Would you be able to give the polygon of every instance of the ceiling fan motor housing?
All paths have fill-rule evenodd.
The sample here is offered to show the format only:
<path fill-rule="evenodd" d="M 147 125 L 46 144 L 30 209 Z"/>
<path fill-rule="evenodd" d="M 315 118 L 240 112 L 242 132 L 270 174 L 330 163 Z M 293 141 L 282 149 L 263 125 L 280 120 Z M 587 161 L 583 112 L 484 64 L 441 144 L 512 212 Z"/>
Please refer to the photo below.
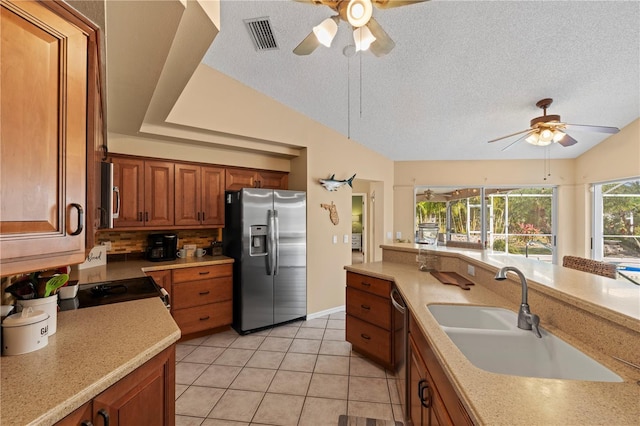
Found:
<path fill-rule="evenodd" d="M 537 117 L 533 119 L 530 121 L 530 125 L 532 128 L 536 127 L 540 127 L 541 124 L 551 123 L 556 122 L 556 123 L 560 123 L 560 115 L 542 115 L 544 116 Z"/>

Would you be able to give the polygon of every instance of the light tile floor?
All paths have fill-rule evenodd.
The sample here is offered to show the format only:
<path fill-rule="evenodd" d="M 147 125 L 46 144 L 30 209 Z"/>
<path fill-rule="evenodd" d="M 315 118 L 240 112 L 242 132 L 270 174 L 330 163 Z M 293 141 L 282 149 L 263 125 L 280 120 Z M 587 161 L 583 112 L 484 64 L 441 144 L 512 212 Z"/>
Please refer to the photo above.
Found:
<path fill-rule="evenodd" d="M 351 350 L 351 344 L 345 341 L 345 313 L 341 312 L 321 318 L 289 324 L 241 337 L 233 330 L 183 342 L 177 345 L 176 358 L 176 425 L 229 426 L 258 425 L 293 425 L 306 426 L 325 425 L 336 426 L 340 414 L 391 420 L 403 420 L 393 373 L 382 368 Z"/>

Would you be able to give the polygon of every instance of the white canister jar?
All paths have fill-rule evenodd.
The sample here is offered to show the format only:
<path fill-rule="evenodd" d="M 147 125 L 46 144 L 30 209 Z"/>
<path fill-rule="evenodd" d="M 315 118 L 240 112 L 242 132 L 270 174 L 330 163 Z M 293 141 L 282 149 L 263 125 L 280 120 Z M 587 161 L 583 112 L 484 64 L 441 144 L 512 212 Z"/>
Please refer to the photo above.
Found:
<path fill-rule="evenodd" d="M 49 297 L 24 300 L 17 300 L 16 303 L 18 306 L 18 311 L 31 307 L 35 310 L 43 311 L 49 315 L 48 326 L 48 335 L 53 336 L 57 330 L 57 315 L 58 307 L 57 303 L 58 299 L 58 294 L 55 294 Z"/>
<path fill-rule="evenodd" d="M 30 307 L 24 309 L 22 312 L 8 316 L 2 324 L 2 355 L 19 355 L 35 351 L 48 345 L 48 323 L 49 315 L 43 311 L 35 311 Z"/>

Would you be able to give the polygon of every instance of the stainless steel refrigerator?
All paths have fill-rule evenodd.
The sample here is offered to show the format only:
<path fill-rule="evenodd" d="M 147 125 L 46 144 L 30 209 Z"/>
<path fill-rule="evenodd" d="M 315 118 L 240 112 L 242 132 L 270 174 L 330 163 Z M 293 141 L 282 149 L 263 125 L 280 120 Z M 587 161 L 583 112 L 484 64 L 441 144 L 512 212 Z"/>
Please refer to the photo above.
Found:
<path fill-rule="evenodd" d="M 306 193 L 297 191 L 249 188 L 238 191 L 226 191 L 225 214 L 225 226 L 223 234 L 223 251 L 225 255 L 234 258 L 234 293 L 233 326 L 239 333 L 244 334 L 297 319 L 306 318 Z"/>

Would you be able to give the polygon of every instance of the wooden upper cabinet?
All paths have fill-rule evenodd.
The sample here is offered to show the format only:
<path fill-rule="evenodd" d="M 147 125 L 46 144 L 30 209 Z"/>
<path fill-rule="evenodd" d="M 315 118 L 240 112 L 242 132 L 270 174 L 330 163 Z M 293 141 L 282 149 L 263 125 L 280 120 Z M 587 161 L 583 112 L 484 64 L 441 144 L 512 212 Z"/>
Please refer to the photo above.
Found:
<path fill-rule="evenodd" d="M 114 185 L 117 189 L 115 197 L 120 199 L 113 202 L 120 207 L 118 218 L 114 219 L 114 227 L 133 227 L 150 226 L 157 227 L 174 225 L 174 162 L 148 161 L 134 158 L 122 157 L 113 157 L 112 161 L 114 165 Z"/>
<path fill-rule="evenodd" d="M 202 199 L 202 214 L 201 221 L 202 225 L 224 225 L 225 200 L 224 199 L 225 177 L 225 171 L 223 168 L 211 167 L 202 167 L 202 189 L 201 193 Z"/>
<path fill-rule="evenodd" d="M 269 171 L 257 171 L 257 179 L 260 188 L 275 189 L 288 189 L 288 173 Z"/>
<path fill-rule="evenodd" d="M 255 170 L 241 169 L 235 169 L 227 168 L 226 171 L 225 188 L 230 191 L 239 190 L 243 188 L 251 188 L 256 187 L 256 174 Z"/>
<path fill-rule="evenodd" d="M 182 164 L 176 164 L 175 169 L 175 225 L 200 225 L 201 203 L 201 167 L 197 166 Z"/>
<path fill-rule="evenodd" d="M 143 226 L 144 224 L 142 213 L 144 210 L 144 161 L 136 159 L 115 157 L 112 160 L 114 167 L 114 177 L 115 197 L 120 199 L 114 200 L 114 204 L 119 210 L 118 218 L 114 218 L 114 227 Z"/>
<path fill-rule="evenodd" d="M 174 225 L 174 163 L 170 162 L 152 161 L 145 161 L 145 205 L 144 216 L 145 226 L 170 226 Z"/>
<path fill-rule="evenodd" d="M 0 50 L 0 120 L 1 124 L 0 143 L 0 267 L 2 276 L 53 266 L 83 262 L 85 253 L 86 176 L 87 112 L 87 92 L 96 88 L 88 82 L 88 66 L 90 55 L 96 54 L 87 48 L 90 32 L 75 25 L 68 12 L 53 10 L 40 1 L 4 1 L 0 3 L 0 27 L 2 44 Z"/>
<path fill-rule="evenodd" d="M 284 172 L 258 170 L 250 169 L 244 169 L 226 168 L 226 190 L 232 191 L 244 188 L 256 188 L 279 189 L 288 189 L 288 174 Z"/>
<path fill-rule="evenodd" d="M 224 184 L 225 174 L 224 169 L 215 167 L 208 167 L 185 164 L 176 164 L 175 177 L 175 226 L 202 225 L 224 225 Z"/>

